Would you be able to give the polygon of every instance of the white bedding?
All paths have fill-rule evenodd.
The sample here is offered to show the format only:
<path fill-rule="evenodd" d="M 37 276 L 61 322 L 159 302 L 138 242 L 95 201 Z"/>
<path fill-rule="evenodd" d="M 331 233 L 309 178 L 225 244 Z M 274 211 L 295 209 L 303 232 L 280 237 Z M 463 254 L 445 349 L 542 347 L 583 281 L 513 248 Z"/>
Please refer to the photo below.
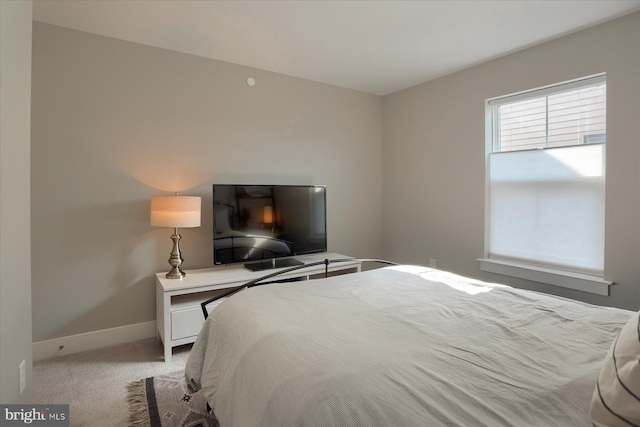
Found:
<path fill-rule="evenodd" d="M 261 286 L 239 292 L 212 311 L 192 349 L 186 369 L 186 380 L 193 390 L 201 388 L 222 427 L 285 426 L 589 426 L 589 404 L 602 361 L 615 335 L 633 313 L 625 310 L 595 306 L 556 297 L 489 284 L 422 267 L 390 267 L 314 281 Z"/>

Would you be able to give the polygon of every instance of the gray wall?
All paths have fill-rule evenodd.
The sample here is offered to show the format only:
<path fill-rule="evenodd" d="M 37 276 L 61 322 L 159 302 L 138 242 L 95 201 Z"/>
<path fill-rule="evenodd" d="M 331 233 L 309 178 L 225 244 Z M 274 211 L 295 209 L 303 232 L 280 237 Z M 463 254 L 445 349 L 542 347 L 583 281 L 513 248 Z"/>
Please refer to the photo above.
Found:
<path fill-rule="evenodd" d="M 236 65 L 34 22 L 33 37 L 31 205 L 32 217 L 33 341 L 38 341 L 154 320 L 154 272 L 168 270 L 171 229 L 153 229 L 149 224 L 149 197 L 179 191 L 185 195 L 203 196 L 202 227 L 181 230 L 185 269 L 212 266 L 211 183 L 327 184 L 329 250 L 359 257 L 381 256 L 381 97 Z M 245 84 L 249 75 L 258 81 L 253 88 Z"/>
<path fill-rule="evenodd" d="M 203 197 L 202 227 L 182 230 L 185 268 L 207 267 L 212 263 L 211 232 L 211 183 L 311 183 L 328 185 L 329 249 L 358 257 L 381 256 L 403 262 L 426 264 L 433 257 L 441 268 L 474 277 L 552 293 L 599 304 L 638 309 L 640 303 L 640 29 L 640 12 L 382 98 L 349 90 L 241 66 L 130 43 L 34 22 L 31 172 L 33 337 L 36 341 L 155 320 L 153 273 L 167 270 L 170 230 L 149 227 L 149 197 L 174 191 Z M 484 99 L 597 73 L 608 72 L 608 143 L 606 277 L 617 282 L 608 298 L 481 272 L 475 260 L 484 254 Z M 244 81 L 251 75 L 258 83 L 252 89 Z"/>
<path fill-rule="evenodd" d="M 556 294 L 603 305 L 610 305 L 637 310 L 640 306 L 640 12 L 389 95 L 383 98 L 383 244 L 385 257 L 404 262 L 427 264 L 430 258 L 436 259 L 439 268 L 482 279 Z M 610 297 L 600 297 L 582 292 L 481 272 L 476 258 L 482 258 L 484 249 L 485 131 L 485 99 L 586 76 L 601 72 L 607 72 L 608 110 L 606 240 L 605 277 L 618 283 L 612 288 Z"/>
<path fill-rule="evenodd" d="M 31 298 L 30 210 L 30 116 L 32 13 L 32 1 L 14 2 L 1 1 L 0 6 L 0 103 L 0 307 L 0 403 L 27 403 L 31 401 L 32 331 Z M 23 359 L 27 365 L 27 387 L 21 396 L 19 392 L 19 365 Z"/>

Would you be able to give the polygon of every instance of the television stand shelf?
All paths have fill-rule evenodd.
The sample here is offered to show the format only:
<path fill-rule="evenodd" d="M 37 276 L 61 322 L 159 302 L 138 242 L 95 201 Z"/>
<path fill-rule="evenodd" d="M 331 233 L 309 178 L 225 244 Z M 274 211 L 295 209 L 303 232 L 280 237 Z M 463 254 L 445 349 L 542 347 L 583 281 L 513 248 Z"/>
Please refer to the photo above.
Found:
<path fill-rule="evenodd" d="M 173 347 L 194 342 L 203 324 L 203 316 L 200 303 L 214 296 L 250 281 L 286 268 L 279 268 L 253 272 L 241 265 L 234 265 L 190 270 L 185 270 L 186 276 L 181 279 L 166 279 L 165 272 L 156 274 L 157 335 L 163 341 L 165 362 L 171 361 Z M 278 275 L 278 280 L 292 279 L 305 280 L 324 276 L 325 267 L 323 264 Z M 328 271 L 337 274 L 343 274 L 360 271 L 362 263 L 354 258 L 352 262 L 329 264 Z M 336 253 L 322 253 L 296 257 L 294 258 L 306 264 L 328 260 L 352 258 Z M 210 313 L 222 300 L 218 300 L 207 307 Z"/>

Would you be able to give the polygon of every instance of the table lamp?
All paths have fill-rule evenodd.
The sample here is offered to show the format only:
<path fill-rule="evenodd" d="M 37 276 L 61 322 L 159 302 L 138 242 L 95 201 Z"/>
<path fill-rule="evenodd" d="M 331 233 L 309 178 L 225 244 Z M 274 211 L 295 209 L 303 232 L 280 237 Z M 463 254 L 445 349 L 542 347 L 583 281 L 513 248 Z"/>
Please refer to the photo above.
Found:
<path fill-rule="evenodd" d="M 174 228 L 174 234 L 170 237 L 173 241 L 173 247 L 168 261 L 172 268 L 165 276 L 169 279 L 182 279 L 186 274 L 179 268 L 183 261 L 179 247 L 180 236 L 178 233 L 178 228 L 182 228 L 199 227 L 201 219 L 201 197 L 179 196 L 176 192 L 174 196 L 155 196 L 151 198 L 151 225 L 154 226 Z"/>

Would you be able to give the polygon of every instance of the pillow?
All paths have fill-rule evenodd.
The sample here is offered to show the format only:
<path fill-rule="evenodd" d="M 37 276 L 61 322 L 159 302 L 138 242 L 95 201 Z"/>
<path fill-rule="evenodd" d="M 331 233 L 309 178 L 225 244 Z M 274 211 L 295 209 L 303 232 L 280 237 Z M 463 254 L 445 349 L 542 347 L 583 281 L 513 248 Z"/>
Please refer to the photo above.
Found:
<path fill-rule="evenodd" d="M 603 362 L 603 366 L 593 394 L 590 413 L 591 419 L 595 426 L 599 427 L 604 426 L 614 427 L 621 426 L 640 426 L 640 312 L 634 315 L 624 326 L 612 344 Z"/>

